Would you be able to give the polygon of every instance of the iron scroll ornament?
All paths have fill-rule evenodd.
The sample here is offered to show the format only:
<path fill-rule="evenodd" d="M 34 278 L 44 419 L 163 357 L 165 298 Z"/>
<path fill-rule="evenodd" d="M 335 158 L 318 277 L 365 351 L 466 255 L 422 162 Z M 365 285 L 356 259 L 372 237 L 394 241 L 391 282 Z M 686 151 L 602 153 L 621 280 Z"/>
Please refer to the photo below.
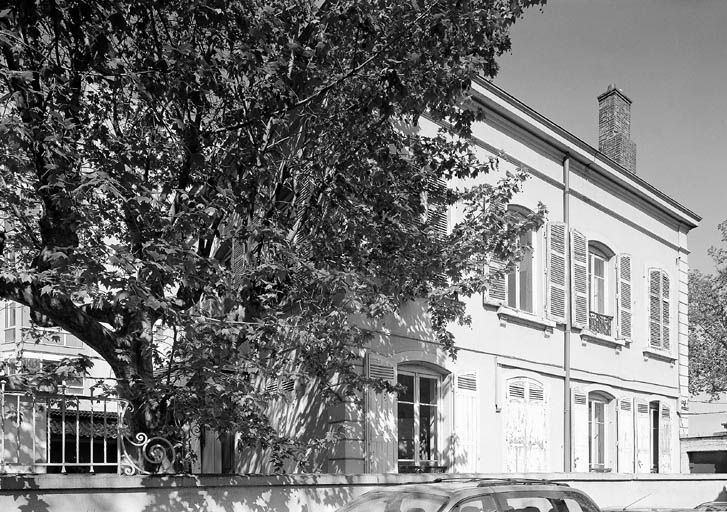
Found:
<path fill-rule="evenodd" d="M 128 401 L 121 401 L 121 409 L 118 435 L 120 451 L 119 468 L 119 473 L 129 476 L 137 474 L 150 474 L 173 473 L 176 456 L 174 445 L 164 437 L 159 436 L 149 437 L 145 432 L 140 432 L 132 437 L 126 424 L 125 420 L 127 413 L 133 412 L 133 407 Z M 150 471 L 144 467 L 155 467 L 156 471 Z"/>

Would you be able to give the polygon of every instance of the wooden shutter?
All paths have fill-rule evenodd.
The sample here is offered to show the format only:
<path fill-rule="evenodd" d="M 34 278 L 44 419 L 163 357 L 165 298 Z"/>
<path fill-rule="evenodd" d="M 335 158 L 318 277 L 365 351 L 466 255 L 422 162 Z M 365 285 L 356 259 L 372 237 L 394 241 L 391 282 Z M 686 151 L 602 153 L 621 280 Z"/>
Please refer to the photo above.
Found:
<path fill-rule="evenodd" d="M 505 450 L 505 459 L 504 470 L 509 473 L 525 471 L 525 467 L 527 455 L 526 451 L 527 395 L 526 383 L 524 379 L 508 381 L 505 408 L 504 434 Z"/>
<path fill-rule="evenodd" d="M 526 465 L 523 471 L 530 472 L 546 472 L 549 470 L 548 463 L 548 437 L 549 433 L 548 422 L 548 409 L 546 401 L 546 397 L 542 386 L 532 381 L 528 381 L 528 391 L 526 435 Z"/>
<path fill-rule="evenodd" d="M 671 473 L 671 445 L 672 441 L 671 437 L 671 417 L 670 408 L 663 404 L 661 404 L 659 418 L 660 418 L 659 431 L 659 473 Z"/>
<path fill-rule="evenodd" d="M 634 419 L 633 404 L 631 400 L 627 399 L 621 399 L 617 401 L 617 428 L 618 430 L 617 471 L 621 473 L 634 473 Z"/>
<path fill-rule="evenodd" d="M 384 392 L 378 393 L 370 389 L 367 397 L 366 422 L 367 436 L 366 459 L 367 471 L 371 473 L 388 473 L 397 472 L 398 445 L 394 395 Z M 391 360 L 384 357 L 369 354 L 367 358 L 367 376 L 373 378 L 379 378 L 387 380 L 392 384 L 396 384 L 396 367 Z"/>
<path fill-rule="evenodd" d="M 648 282 L 649 310 L 648 319 L 649 317 L 649 342 L 652 347 L 659 348 L 662 346 L 661 299 L 661 272 L 656 269 L 648 269 Z"/>
<path fill-rule="evenodd" d="M 632 304 L 631 281 L 631 256 L 628 254 L 620 254 L 617 259 L 617 320 L 618 338 L 630 341 L 632 334 Z"/>
<path fill-rule="evenodd" d="M 488 268 L 488 287 L 487 294 L 488 302 L 502 304 L 506 302 L 507 294 L 505 278 L 505 274 L 502 272 L 505 267 L 505 263 L 498 259 L 492 258 L 489 263 Z"/>
<path fill-rule="evenodd" d="M 577 328 L 585 328 L 588 324 L 588 246 L 587 239 L 583 234 L 572 228 L 570 237 L 571 245 L 571 257 L 572 297 L 571 301 L 573 326 Z"/>
<path fill-rule="evenodd" d="M 636 439 L 636 473 L 651 473 L 650 448 L 650 426 L 649 403 L 643 400 L 635 399 L 634 404 L 635 429 Z"/>
<path fill-rule="evenodd" d="M 588 397 L 585 391 L 576 388 L 572 390 L 572 397 L 571 412 L 573 463 L 572 470 L 575 472 L 589 472 L 589 418 Z"/>
<path fill-rule="evenodd" d="M 662 297 L 662 347 L 668 350 L 670 347 L 670 281 L 666 273 L 662 272 L 661 275 L 662 287 L 661 285 Z"/>
<path fill-rule="evenodd" d="M 560 323 L 565 323 L 566 309 L 567 305 L 566 282 L 566 241 L 567 231 L 564 223 L 558 222 L 550 222 L 548 225 L 548 242 L 547 261 L 548 277 L 547 281 L 548 303 L 548 307 L 547 312 L 550 319 Z"/>
<path fill-rule="evenodd" d="M 476 473 L 479 469 L 479 411 L 478 388 L 478 376 L 476 372 L 470 372 L 457 375 L 455 394 L 454 429 L 456 437 L 454 471 L 458 473 Z"/>

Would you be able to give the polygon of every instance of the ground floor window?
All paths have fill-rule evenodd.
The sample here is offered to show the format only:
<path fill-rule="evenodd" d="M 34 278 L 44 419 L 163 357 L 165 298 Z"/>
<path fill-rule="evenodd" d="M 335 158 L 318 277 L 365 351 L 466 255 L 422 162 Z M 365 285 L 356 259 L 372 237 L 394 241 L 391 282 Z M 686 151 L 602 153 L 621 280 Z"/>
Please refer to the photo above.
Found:
<path fill-rule="evenodd" d="M 398 463 L 400 472 L 417 471 L 424 467 L 435 467 L 440 465 L 439 444 L 439 418 L 438 414 L 439 400 L 439 376 L 407 371 L 400 368 L 398 373 L 397 382 L 406 389 L 398 394 L 397 403 Z"/>
<path fill-rule="evenodd" d="M 615 433 L 611 431 L 613 424 L 612 397 L 597 392 L 589 394 L 588 406 L 589 454 L 589 469 L 592 471 L 603 471 L 612 469 L 611 466 L 612 454 L 610 453 L 615 447 L 615 442 L 616 438 Z"/>

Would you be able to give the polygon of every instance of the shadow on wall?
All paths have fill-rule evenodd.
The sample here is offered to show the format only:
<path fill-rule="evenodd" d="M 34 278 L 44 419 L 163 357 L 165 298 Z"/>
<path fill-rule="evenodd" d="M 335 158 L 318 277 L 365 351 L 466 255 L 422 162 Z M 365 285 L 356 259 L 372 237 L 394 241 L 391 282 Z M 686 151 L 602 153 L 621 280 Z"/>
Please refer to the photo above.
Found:
<path fill-rule="evenodd" d="M 3 476 L 3 478 L 0 495 L 8 491 L 12 490 L 13 501 L 15 502 L 18 512 L 50 512 L 50 508 L 43 498 L 43 494 L 40 490 L 38 485 L 34 479 L 20 476 Z"/>
<path fill-rule="evenodd" d="M 215 485 L 205 488 L 197 487 L 190 481 L 186 487 L 180 481 L 180 477 L 145 478 L 143 482 L 149 486 L 147 504 L 140 512 L 165 512 L 194 511 L 225 512 L 230 511 L 243 512 L 333 512 L 353 498 L 354 485 L 318 486 L 318 478 L 314 475 L 308 475 L 305 487 L 295 483 L 285 484 L 285 477 L 280 477 L 280 485 L 250 485 L 245 483 L 245 477 L 215 477 Z"/>

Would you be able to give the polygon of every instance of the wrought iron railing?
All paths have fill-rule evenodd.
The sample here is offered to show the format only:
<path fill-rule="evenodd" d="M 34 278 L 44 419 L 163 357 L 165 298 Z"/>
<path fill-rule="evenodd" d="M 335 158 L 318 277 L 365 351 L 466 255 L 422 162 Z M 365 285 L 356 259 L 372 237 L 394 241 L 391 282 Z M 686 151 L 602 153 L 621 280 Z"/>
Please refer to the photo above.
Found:
<path fill-rule="evenodd" d="M 127 475 L 172 472 L 180 447 L 161 437 L 150 437 L 144 433 L 131 434 L 127 419 L 132 410 L 128 402 L 118 397 L 95 393 L 92 387 L 88 396 L 67 394 L 63 385 L 58 393 L 47 393 L 34 390 L 14 389 L 0 377 L 0 473 L 19 472 L 49 473 L 54 472 L 114 472 Z"/>
<path fill-rule="evenodd" d="M 591 311 L 589 313 L 589 328 L 592 332 L 603 335 L 608 336 L 612 336 L 612 332 L 613 316 L 609 316 Z"/>

